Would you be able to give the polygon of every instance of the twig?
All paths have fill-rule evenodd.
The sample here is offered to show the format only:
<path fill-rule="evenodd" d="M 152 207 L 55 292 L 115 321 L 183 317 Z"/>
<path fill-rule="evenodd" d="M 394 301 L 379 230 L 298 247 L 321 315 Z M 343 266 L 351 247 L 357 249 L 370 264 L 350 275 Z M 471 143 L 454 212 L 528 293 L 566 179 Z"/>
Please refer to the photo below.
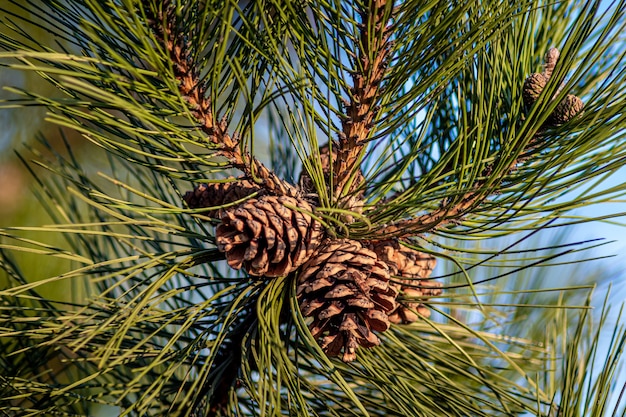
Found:
<path fill-rule="evenodd" d="M 298 189 L 277 177 L 275 173 L 263 165 L 260 161 L 246 153 L 242 153 L 237 137 L 229 135 L 227 130 L 228 124 L 224 117 L 218 123 L 213 113 L 211 101 L 207 93 L 208 89 L 199 76 L 198 66 L 193 57 L 191 45 L 186 39 L 187 35 L 179 32 L 174 8 L 169 0 L 164 0 L 159 11 L 155 13 L 147 2 L 144 6 L 148 18 L 148 22 L 158 41 L 167 51 L 172 62 L 175 76 L 179 83 L 179 91 L 187 102 L 193 115 L 199 122 L 199 128 L 207 135 L 208 140 L 219 147 L 217 154 L 228 159 L 231 166 L 242 171 L 246 177 L 258 183 L 274 195 L 286 195 L 294 197 L 298 195 Z"/>
<path fill-rule="evenodd" d="M 414 218 L 401 220 L 378 230 L 375 234 L 383 238 L 396 237 L 402 239 L 429 232 L 439 229 L 447 225 L 458 222 L 477 205 L 481 203 L 493 193 L 493 187 L 486 188 L 486 178 L 493 177 L 494 167 L 499 163 L 498 159 L 484 168 L 480 177 L 468 191 L 459 199 L 444 200 L 440 208 L 433 211 Z M 505 171 L 510 173 L 516 170 L 518 166 L 529 158 L 528 153 L 536 148 L 543 131 L 538 131 L 524 149 Z M 498 183 L 504 181 L 503 176 Z"/>
<path fill-rule="evenodd" d="M 387 67 L 391 46 L 389 38 L 391 32 L 386 24 L 393 7 L 392 1 L 382 0 L 373 0 L 368 9 L 361 11 L 360 42 L 357 46 L 357 60 L 358 66 L 352 73 L 353 86 L 350 99 L 345 101 L 345 116 L 342 121 L 342 132 L 338 141 L 337 158 L 333 167 L 335 182 L 335 195 L 342 198 L 358 187 L 363 178 L 353 174 L 358 171 L 357 165 L 362 155 L 377 113 L 377 107 L 376 103 L 380 94 L 381 83 Z"/>
<path fill-rule="evenodd" d="M 487 188 L 485 178 L 493 178 L 495 166 L 501 161 L 497 160 L 486 166 L 481 175 L 481 179 L 477 180 L 469 191 L 463 195 L 461 199 L 453 199 L 449 201 L 444 201 L 439 209 L 416 218 L 403 220 L 389 226 L 384 227 L 375 233 L 381 236 L 393 236 L 401 238 L 432 231 L 454 222 L 459 222 L 464 215 L 477 205 L 482 203 L 493 191 L 494 187 Z M 527 145 L 517 156 L 508 168 L 509 173 L 515 171 L 518 165 L 522 164 L 528 160 L 530 155 L 538 146 L 546 127 L 559 125 L 565 123 L 573 118 L 582 111 L 583 104 L 579 97 L 570 94 L 557 106 L 541 128 L 537 131 Z M 551 76 L 557 64 L 560 54 L 557 48 L 550 48 L 545 57 L 545 71 L 540 74 L 531 74 L 524 83 L 523 96 L 526 106 L 531 107 L 541 94 L 548 80 Z M 502 184 L 504 178 L 499 177 L 498 185 Z"/>

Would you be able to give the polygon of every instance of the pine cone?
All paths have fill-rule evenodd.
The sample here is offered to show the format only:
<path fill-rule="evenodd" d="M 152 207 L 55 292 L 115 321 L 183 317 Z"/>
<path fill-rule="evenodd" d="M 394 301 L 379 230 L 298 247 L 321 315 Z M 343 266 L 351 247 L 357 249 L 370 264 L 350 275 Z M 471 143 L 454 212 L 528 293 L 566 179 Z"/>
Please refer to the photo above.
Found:
<path fill-rule="evenodd" d="M 215 207 L 221 206 L 235 202 L 251 195 L 256 192 L 260 195 L 265 194 L 265 190 L 255 183 L 241 178 L 240 180 L 222 183 L 214 183 L 202 184 L 194 188 L 194 190 L 186 193 L 183 198 L 189 207 L 194 209 L 199 208 L 207 208 L 208 210 L 201 213 L 206 216 L 220 219 L 225 209 Z"/>
<path fill-rule="evenodd" d="M 523 88 L 522 94 L 525 105 L 529 107 L 535 103 L 551 76 L 555 68 L 560 55 L 559 49 L 554 48 L 550 48 L 546 54 L 545 59 L 545 70 L 542 74 L 535 73 L 526 78 Z M 582 111 L 584 104 L 580 98 L 569 93 L 558 105 L 545 123 L 550 126 L 562 125 L 572 119 Z"/>
<path fill-rule="evenodd" d="M 571 120 L 579 114 L 584 109 L 584 104 L 580 98 L 572 94 L 568 94 L 559 104 L 552 113 L 550 117 L 549 122 L 554 125 L 560 125 L 565 123 Z"/>
<path fill-rule="evenodd" d="M 257 199 L 251 199 L 240 205 L 224 211 L 216 231 L 216 239 L 219 250 L 226 253 L 227 263 L 234 269 L 244 268 L 250 275 L 273 277 L 286 275 L 296 269 L 311 257 L 321 242 L 323 230 L 320 223 L 306 213 L 314 211 L 307 201 L 285 196 L 264 196 Z M 286 205 L 297 207 L 298 210 L 286 207 Z"/>
<path fill-rule="evenodd" d="M 368 348 L 379 344 L 381 340 L 373 333 L 386 331 L 390 325 L 387 313 L 395 309 L 397 290 L 389 284 L 389 270 L 386 264 L 377 258 L 376 253 L 364 247 L 357 241 L 343 239 L 331 241 L 318 252 L 316 256 L 303 265 L 299 274 L 297 292 L 301 310 L 304 316 L 313 316 L 313 321 L 309 327 L 312 334 L 319 342 L 327 356 L 339 356 L 343 350 L 342 361 L 349 362 L 356 358 L 356 349 L 359 345 Z"/>
<path fill-rule="evenodd" d="M 550 48 L 545 56 L 545 65 L 543 73 L 534 73 L 527 77 L 524 83 L 522 94 L 525 105 L 529 107 L 534 104 L 545 87 L 554 70 L 560 54 L 557 48 Z"/>
<path fill-rule="evenodd" d="M 558 60 L 560 55 L 559 49 L 553 47 L 548 50 L 545 56 L 544 61 L 545 59 L 545 66 L 543 74 L 547 79 L 550 78 L 556 66 Z"/>
<path fill-rule="evenodd" d="M 418 320 L 420 315 L 426 318 L 430 316 L 430 310 L 420 302 L 427 298 L 441 294 L 441 283 L 425 279 L 430 276 L 436 264 L 436 260 L 432 255 L 420 252 L 401 245 L 395 240 L 372 242 L 371 246 L 379 259 L 389 265 L 391 275 L 401 279 L 391 282 L 403 296 L 410 299 L 406 303 L 398 304 L 397 308 L 389 313 L 389 320 L 396 324 L 400 323 L 409 324 Z"/>
<path fill-rule="evenodd" d="M 528 107 L 532 106 L 536 101 L 547 83 L 548 79 L 544 74 L 538 73 L 534 73 L 527 77 L 524 83 L 522 94 L 525 105 Z"/>

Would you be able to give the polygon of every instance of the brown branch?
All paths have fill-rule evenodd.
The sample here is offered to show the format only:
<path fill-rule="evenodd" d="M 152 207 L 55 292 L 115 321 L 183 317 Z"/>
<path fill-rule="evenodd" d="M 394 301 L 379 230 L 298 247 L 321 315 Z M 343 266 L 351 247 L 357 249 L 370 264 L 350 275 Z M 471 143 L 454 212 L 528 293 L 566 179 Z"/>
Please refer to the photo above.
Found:
<path fill-rule="evenodd" d="M 338 198 L 345 196 L 358 187 L 362 179 L 352 174 L 359 171 L 356 166 L 364 149 L 365 144 L 368 139 L 376 117 L 377 109 L 377 103 L 380 93 L 380 86 L 386 70 L 391 47 L 389 37 L 391 32 L 386 24 L 393 1 L 381 0 L 372 0 L 368 9 L 361 11 L 360 42 L 357 48 L 357 67 L 352 73 L 352 79 L 351 98 L 345 102 L 345 116 L 342 122 L 342 131 L 340 135 L 337 152 L 337 159 L 334 164 L 333 169 L 335 180 L 335 193 Z"/>
<path fill-rule="evenodd" d="M 376 231 L 376 235 L 382 238 L 396 237 L 401 239 L 433 231 L 450 224 L 457 223 L 476 206 L 480 204 L 488 197 L 493 194 L 494 187 L 486 188 L 486 179 L 494 176 L 494 169 L 499 161 L 495 161 L 484 168 L 479 179 L 461 199 L 451 199 L 442 203 L 441 207 L 433 211 L 414 218 L 401 220 Z M 543 131 L 538 131 L 524 149 L 505 171 L 511 173 L 515 171 L 517 167 L 528 159 L 528 153 L 536 148 Z M 502 183 L 504 176 L 502 176 L 498 184 Z"/>
<path fill-rule="evenodd" d="M 483 193 L 479 192 L 482 184 L 477 184 L 472 191 L 468 193 L 459 201 L 454 204 L 445 204 L 435 211 L 410 219 L 402 220 L 387 226 L 377 231 L 376 235 L 382 238 L 396 237 L 402 239 L 414 236 L 423 233 L 430 232 L 437 228 L 459 221 L 473 206 L 483 201 L 488 196 Z"/>
<path fill-rule="evenodd" d="M 219 147 L 217 154 L 226 158 L 231 166 L 243 172 L 246 177 L 258 183 L 265 188 L 272 194 L 279 195 L 286 195 L 294 197 L 298 195 L 298 189 L 279 178 L 259 161 L 247 153 L 242 153 L 236 135 L 230 136 L 227 130 L 228 124 L 225 118 L 218 121 L 213 113 L 211 100 L 208 94 L 207 87 L 200 78 L 198 66 L 194 59 L 191 45 L 186 39 L 189 34 L 180 33 L 177 26 L 177 21 L 175 10 L 170 1 L 161 2 L 162 8 L 155 15 L 148 3 L 145 7 L 149 25 L 156 37 L 158 42 L 166 49 L 173 66 L 175 76 L 178 81 L 180 93 L 187 102 L 192 114 L 199 123 L 199 128 L 207 135 L 208 140 Z"/>
<path fill-rule="evenodd" d="M 495 161 L 494 163 L 487 165 L 481 174 L 481 179 L 475 182 L 471 190 L 464 195 L 460 200 L 456 199 L 442 205 L 439 209 L 412 219 L 405 219 L 383 228 L 375 233 L 379 236 L 392 236 L 403 238 L 430 231 L 458 221 L 474 207 L 482 203 L 493 191 L 495 187 L 487 189 L 485 179 L 494 175 L 494 169 L 499 161 Z M 579 97 L 569 94 L 554 110 L 544 124 L 534 135 L 522 151 L 511 164 L 506 172 L 510 173 L 516 170 L 518 166 L 527 161 L 530 155 L 539 145 L 546 127 L 553 127 L 567 122 L 581 113 L 584 105 Z M 556 66 L 560 54 L 557 48 L 550 48 L 545 57 L 545 71 L 540 74 L 531 74 L 524 83 L 522 96 L 527 107 L 534 105 L 552 74 Z M 499 179 L 498 185 L 502 184 L 503 178 Z"/>

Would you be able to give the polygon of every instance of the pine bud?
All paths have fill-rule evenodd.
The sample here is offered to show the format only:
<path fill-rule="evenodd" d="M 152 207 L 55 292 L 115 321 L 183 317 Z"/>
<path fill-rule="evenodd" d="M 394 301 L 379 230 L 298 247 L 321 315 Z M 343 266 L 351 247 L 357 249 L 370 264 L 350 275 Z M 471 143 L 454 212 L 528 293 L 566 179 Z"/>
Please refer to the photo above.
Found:
<path fill-rule="evenodd" d="M 556 66 L 556 64 L 559 58 L 560 54 L 559 49 L 552 47 L 548 51 L 545 56 L 545 69 L 543 73 L 547 79 L 550 78 Z"/>

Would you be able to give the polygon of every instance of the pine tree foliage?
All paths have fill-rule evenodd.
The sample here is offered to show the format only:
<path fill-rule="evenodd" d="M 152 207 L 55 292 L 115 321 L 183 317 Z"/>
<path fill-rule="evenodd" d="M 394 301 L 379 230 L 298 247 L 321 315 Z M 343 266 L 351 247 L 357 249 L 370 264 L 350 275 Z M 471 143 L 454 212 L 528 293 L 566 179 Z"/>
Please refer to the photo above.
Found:
<path fill-rule="evenodd" d="M 605 188 L 604 181 L 625 163 L 626 2 L 573 1 L 563 2 L 314 1 L 86 0 L 8 1 L 29 13 L 27 18 L 0 4 L 1 65 L 36 73 L 60 91 L 54 98 L 14 89 L 22 98 L 4 102 L 3 107 L 45 106 L 49 122 L 81 134 L 98 156 L 87 164 L 67 141 L 61 150 L 41 138 L 39 149 L 20 153 L 36 179 L 40 197 L 55 222 L 50 226 L 6 228 L 0 231 L 0 263 L 9 285 L 0 289 L 0 410 L 6 415 L 94 415 L 98 410 L 131 416 L 233 416 L 238 415 L 368 416 L 617 415 L 624 406 L 610 404 L 626 334 L 619 323 L 605 351 L 600 351 L 601 330 L 610 309 L 605 299 L 598 324 L 590 314 L 593 275 L 581 283 L 534 286 L 524 276 L 543 276 L 585 259 L 597 242 L 561 243 L 521 250 L 521 244 L 539 231 L 591 221 L 571 214 L 579 207 L 613 201 L 625 193 L 625 184 Z M 324 282 L 304 279 L 310 261 L 337 242 L 358 242 L 346 251 L 352 260 L 326 264 L 341 270 L 352 292 L 375 266 L 377 296 L 393 299 L 388 309 L 345 307 L 344 317 L 356 317 L 354 333 L 341 328 L 347 321 L 328 326 L 319 312 L 305 315 L 302 290 Z M 13 257 L 18 252 L 71 263 L 66 272 L 33 283 Z M 407 276 L 393 259 L 401 252 L 439 261 L 434 275 Z M 89 296 L 71 303 L 47 298 L 42 284 L 70 285 L 74 282 L 89 282 Z M 544 57 L 555 46 L 561 55 L 530 103 L 523 87 L 530 74 L 547 74 Z M 66 237 L 66 246 L 59 247 L 24 237 L 31 230 Z M 45 27 L 56 42 L 46 47 L 28 34 L 31 26 Z M 292 245 L 288 255 L 261 245 L 276 237 Z M 385 323 L 399 305 L 416 320 Z M 284 222 L 256 229 L 259 210 Z M 329 303 L 337 286 L 321 295 L 313 289 L 307 302 Z M 573 96 L 585 106 L 567 114 L 562 109 Z M 267 252 L 282 264 L 270 273 L 263 263 Z M 240 251 L 238 237 L 245 222 L 247 247 Z M 363 336 L 356 347 L 343 339 L 356 332 Z M 397 245 L 385 261 L 376 247 L 388 248 Z"/>

